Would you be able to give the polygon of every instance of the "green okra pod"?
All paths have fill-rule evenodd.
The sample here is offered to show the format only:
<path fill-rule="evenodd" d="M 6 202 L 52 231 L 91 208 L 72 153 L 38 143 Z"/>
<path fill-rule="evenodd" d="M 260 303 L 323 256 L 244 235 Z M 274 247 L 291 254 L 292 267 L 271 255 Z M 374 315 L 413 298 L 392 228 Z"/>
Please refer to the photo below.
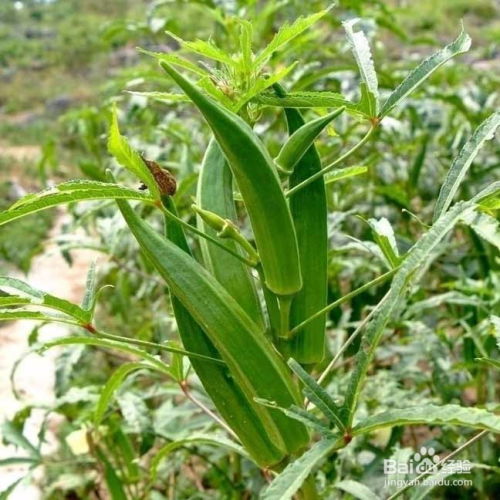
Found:
<path fill-rule="evenodd" d="M 328 125 L 345 110 L 345 107 L 341 107 L 329 114 L 303 124 L 292 133 L 286 143 L 284 144 L 275 160 L 277 166 L 286 172 L 292 172 L 293 169 L 312 145 L 314 141 L 324 128 Z"/>
<path fill-rule="evenodd" d="M 284 457 L 284 452 L 276 447 L 270 439 L 266 430 L 265 424 L 255 410 L 255 403 L 247 398 L 226 367 L 190 358 L 191 363 L 207 393 L 223 418 L 238 436 L 245 447 L 261 466 L 280 462 Z M 172 304 L 180 336 L 184 345 L 187 350 L 213 357 L 220 357 L 216 348 L 200 326 L 188 311 L 176 297 L 172 296 Z M 166 217 L 165 222 L 167 238 L 189 255 L 191 254 L 183 229 L 178 223 Z M 164 195 L 162 202 L 169 211 L 175 214 L 176 208 L 172 198 Z"/>
<path fill-rule="evenodd" d="M 253 409 L 265 428 L 265 433 L 276 449 L 280 450 L 284 457 L 301 449 L 307 444 L 309 438 L 307 429 L 300 423 L 284 415 L 280 411 L 267 408 L 254 402 L 255 397 L 276 401 L 279 406 L 288 407 L 293 404 L 300 404 L 300 398 L 297 387 L 286 365 L 260 327 L 250 318 L 236 301 L 215 278 L 183 250 L 172 242 L 160 236 L 132 210 L 128 203 L 119 201 L 118 205 L 128 225 L 138 242 L 143 252 L 166 282 L 171 292 L 189 313 L 206 334 L 226 364 L 231 376 L 249 402 L 253 402 Z M 268 456 L 263 458 L 255 456 L 256 460 L 262 463 L 274 461 Z"/>
<path fill-rule="evenodd" d="M 226 158 L 237 183 L 250 218 L 257 248 L 261 261 L 266 284 L 271 291 L 278 295 L 292 295 L 301 289 L 302 283 L 296 236 L 289 209 L 271 158 L 264 146 L 246 122 L 234 113 L 224 108 L 211 98 L 206 96 L 191 82 L 166 63 L 160 62 L 163 68 L 181 88 L 198 108 L 211 128 L 218 143 Z"/>
<path fill-rule="evenodd" d="M 327 201 L 324 181 L 321 177 L 298 192 L 290 199 L 290 208 L 297 236 L 304 286 L 293 298 L 290 314 L 290 325 L 292 329 L 318 311 L 324 308 L 327 302 L 327 253 L 328 249 L 327 230 Z M 279 347 L 286 356 L 290 356 L 303 365 L 315 364 L 323 360 L 325 349 L 325 332 L 326 314 L 318 317 L 290 338 L 281 342 Z M 321 161 L 313 143 L 296 165 L 289 179 L 291 188 L 321 169 Z M 303 126 L 304 120 L 298 110 L 291 108 L 284 108 L 290 135 Z M 275 85 L 274 89 L 279 96 L 286 95 L 281 87 Z"/>

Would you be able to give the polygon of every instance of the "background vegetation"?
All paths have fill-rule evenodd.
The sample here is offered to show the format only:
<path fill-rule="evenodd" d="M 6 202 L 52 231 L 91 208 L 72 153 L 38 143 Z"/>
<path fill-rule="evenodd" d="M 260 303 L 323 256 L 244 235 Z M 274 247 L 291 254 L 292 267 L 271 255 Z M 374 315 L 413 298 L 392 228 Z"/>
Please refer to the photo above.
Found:
<path fill-rule="evenodd" d="M 228 53 L 237 51 L 235 15 L 254 23 L 254 49 L 263 50 L 281 24 L 328 7 L 326 1 L 239 1 L 25 0 L 0 3 L 0 210 L 23 194 L 74 177 L 104 180 L 106 167 L 115 166 L 105 147 L 112 102 L 119 104 L 121 129 L 135 148 L 172 171 L 178 180 L 177 207 L 186 221 L 195 220 L 190 207 L 209 134 L 193 108 L 184 103 L 162 103 L 139 92 L 178 92 L 152 59 L 138 52 L 135 47 L 157 52 L 179 50 L 179 43 L 166 30 L 186 40 L 211 38 Z M 360 77 L 340 22 L 358 16 L 371 44 L 382 93 L 388 94 L 418 62 L 456 37 L 462 20 L 474 43 L 471 50 L 437 71 L 424 87 L 399 107 L 349 163 L 369 168 L 366 174 L 333 183 L 328 190 L 330 252 L 328 294 L 331 302 L 387 271 L 388 266 L 365 219 L 386 217 L 391 223 L 402 254 L 432 221 L 434 202 L 450 164 L 477 126 L 498 107 L 500 16 L 494 0 L 423 0 L 418 2 L 342 0 L 328 14 L 268 62 L 270 75 L 299 60 L 284 82 L 294 90 L 329 90 L 357 101 Z M 44 427 L 37 442 L 28 443 L 20 436 L 34 405 L 30 401 L 4 424 L 3 439 L 24 449 L 34 469 L 44 470 L 37 480 L 46 499 L 75 498 L 256 498 L 272 477 L 232 447 L 217 422 L 202 408 L 211 404 L 194 374 L 184 375 L 188 364 L 175 356 L 179 378 L 167 384 L 162 377 L 140 370 L 125 379 L 104 415 L 102 441 L 88 448 L 73 444 L 89 429 L 100 390 L 125 357 L 107 349 L 69 346 L 57 358 L 56 403 L 45 411 L 48 424 L 56 413 L 63 417 L 55 432 L 59 446 L 53 454 L 41 454 Z M 362 415 L 404 406 L 454 403 L 497 411 L 498 370 L 475 360 L 482 357 L 498 358 L 498 325 L 491 324 L 491 315 L 500 315 L 500 263 L 498 247 L 479 238 L 468 226 L 458 226 L 453 237 L 445 239 L 425 279 L 412 289 L 408 305 L 377 353 L 363 396 Z M 70 262 L 72 248 L 93 248 L 109 257 L 98 267 L 98 285 L 113 285 L 102 290 L 95 318 L 101 330 L 151 342 L 179 341 L 163 285 L 127 230 L 122 219 L 112 203 L 94 202 L 69 207 L 69 220 L 58 240 L 61 252 Z M 394 492 L 384 489 L 381 465 L 384 458 L 406 459 L 421 446 L 431 446 L 443 455 L 473 436 L 471 429 L 424 426 L 381 430 L 328 458 L 315 475 L 321 498 L 369 498 L 361 483 L 384 498 Z M 39 213 L 0 229 L 0 274 L 28 270 L 33 256 L 39 251 L 58 214 L 55 210 Z M 474 463 L 471 488 L 437 487 L 431 493 L 418 488 L 411 498 L 493 498 L 499 488 L 498 447 L 487 437 L 461 455 Z M 344 342 L 388 289 L 382 286 L 359 295 L 328 314 L 328 356 L 315 372 L 320 374 Z M 475 160 L 460 193 L 467 199 L 499 176 L 498 142 L 490 141 Z M 334 160 L 342 148 L 362 138 L 362 128 L 343 118 L 316 142 L 325 161 Z M 277 155 L 286 129 L 276 109 L 258 109 L 257 132 L 264 133 L 267 147 Z M 334 398 L 343 392 L 359 342 L 354 340 L 326 382 L 328 391 Z M 150 465 L 160 449 L 167 450 L 155 476 Z M 219 87 L 232 98 L 233 82 L 219 81 Z M 133 186 L 139 182 L 119 170 L 119 179 Z M 26 342 L 27 350 L 39 341 L 36 329 Z M 66 237 L 76 227 L 78 237 Z M 194 63 L 204 58 L 190 54 Z M 187 377 L 189 386 L 177 383 Z"/>

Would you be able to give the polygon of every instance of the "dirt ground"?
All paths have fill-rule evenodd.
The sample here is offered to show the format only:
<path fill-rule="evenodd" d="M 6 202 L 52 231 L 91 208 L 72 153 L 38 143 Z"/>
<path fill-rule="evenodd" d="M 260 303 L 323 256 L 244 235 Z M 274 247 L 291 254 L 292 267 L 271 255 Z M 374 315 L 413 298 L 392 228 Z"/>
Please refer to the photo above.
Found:
<path fill-rule="evenodd" d="M 18 321 L 0 326 L 0 420 L 10 417 L 27 402 L 49 404 L 55 399 L 53 390 L 55 369 L 54 360 L 57 353 L 55 349 L 48 351 L 42 356 L 32 354 L 22 362 L 16 376 L 16 386 L 22 395 L 23 401 L 16 400 L 12 393 L 9 378 L 13 364 L 28 348 L 27 339 L 35 324 L 31 321 Z M 35 287 L 71 301 L 78 302 L 82 300 L 86 275 L 89 267 L 99 255 L 89 250 L 73 250 L 72 255 L 74 262 L 70 268 L 51 239 L 57 235 L 64 220 L 64 215 L 60 215 L 49 236 L 44 252 L 34 259 L 28 276 L 17 275 Z M 24 475 L 26 467 L 16 465 L 2 468 L 0 479 L 0 492 L 15 480 Z M 29 485 L 22 485 L 8 498 L 12 500 L 38 500 L 42 494 L 36 487 Z M 41 422 L 43 412 L 37 409 L 27 423 L 26 437 L 34 442 Z M 47 340 L 67 333 L 63 325 L 46 325 L 41 329 L 40 337 Z M 4 446 L 0 444 L 0 459 L 15 456 L 22 456 L 22 451 L 16 451 L 13 446 Z M 53 447 L 49 437 L 46 449 Z"/>

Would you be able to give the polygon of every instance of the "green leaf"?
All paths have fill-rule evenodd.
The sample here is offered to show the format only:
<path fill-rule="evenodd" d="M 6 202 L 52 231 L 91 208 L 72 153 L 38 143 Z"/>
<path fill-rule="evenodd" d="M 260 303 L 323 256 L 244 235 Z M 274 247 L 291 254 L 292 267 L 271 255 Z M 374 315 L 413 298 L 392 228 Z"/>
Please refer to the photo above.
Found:
<path fill-rule="evenodd" d="M 164 460 L 172 453 L 178 449 L 191 445 L 197 446 L 200 445 L 206 445 L 225 448 L 229 451 L 234 452 L 245 458 L 249 458 L 244 449 L 236 443 L 222 435 L 210 434 L 194 434 L 177 440 L 170 443 L 168 443 L 158 450 L 151 462 L 149 471 L 150 477 L 150 481 L 155 481 L 157 477 L 159 464 Z"/>
<path fill-rule="evenodd" d="M 0 213 L 0 225 L 4 224 L 30 214 L 59 205 L 81 201 L 107 199 L 132 199 L 154 204 L 154 200 L 149 195 L 137 190 L 126 188 L 116 184 L 96 181 L 69 181 L 40 192 L 35 194 L 30 194 L 22 198 L 6 210 Z"/>
<path fill-rule="evenodd" d="M 107 488 L 112 500 L 127 500 L 122 481 L 116 473 L 116 469 L 99 447 L 96 448 L 96 453 L 99 460 L 102 463 L 104 471 L 104 478 Z"/>
<path fill-rule="evenodd" d="M 236 61 L 228 54 L 214 44 L 213 41 L 206 41 L 198 39 L 194 41 L 186 41 L 169 31 L 166 31 L 166 34 L 172 37 L 180 44 L 181 48 L 194 53 L 205 57 L 222 63 L 230 67 L 236 66 Z"/>
<path fill-rule="evenodd" d="M 484 429 L 500 433 L 500 417 L 486 410 L 472 407 L 462 407 L 458 405 L 450 404 L 441 406 L 435 405 L 426 405 L 401 409 L 393 409 L 365 419 L 356 425 L 353 430 L 354 435 L 364 434 L 382 428 L 403 425 L 417 425 L 421 424 L 436 425 L 452 425 L 468 427 L 479 429 Z"/>
<path fill-rule="evenodd" d="M 154 58 L 160 61 L 166 62 L 173 65 L 186 69 L 199 76 L 204 78 L 207 76 L 207 72 L 195 64 L 188 60 L 183 58 L 176 54 L 167 53 L 153 52 L 138 48 L 139 52 Z"/>
<path fill-rule="evenodd" d="M 381 498 L 372 491 L 369 487 L 364 484 L 357 481 L 351 480 L 344 480 L 335 484 L 334 487 L 340 489 L 345 492 L 360 500 L 381 500 Z"/>
<path fill-rule="evenodd" d="M 475 358 L 475 360 L 483 364 L 493 367 L 497 369 L 500 369 L 500 361 L 489 358 L 484 357 L 482 358 Z"/>
<path fill-rule="evenodd" d="M 22 431 L 10 421 L 6 420 L 0 424 L 0 431 L 2 440 L 9 444 L 13 445 L 26 451 L 29 457 L 36 460 L 41 460 L 41 458 L 39 450 L 29 442 L 27 438 L 23 435 Z"/>
<path fill-rule="evenodd" d="M 424 81 L 437 69 L 454 56 L 465 52 L 469 50 L 471 44 L 471 40 L 468 34 L 462 31 L 458 37 L 453 42 L 423 61 L 418 67 L 411 71 L 398 87 L 394 90 L 382 107 L 380 117 L 384 117 L 397 105 Z"/>
<path fill-rule="evenodd" d="M 341 432 L 345 432 L 345 426 L 340 415 L 340 409 L 327 392 L 315 381 L 313 377 L 306 372 L 295 360 L 289 359 L 288 364 L 293 371 L 303 383 L 306 387 L 303 392 L 308 398 L 325 416 L 332 424 L 338 427 Z"/>
<path fill-rule="evenodd" d="M 462 216 L 462 221 L 469 226 L 483 239 L 500 250 L 500 224 L 498 220 L 489 215 L 476 210 L 471 210 Z"/>
<path fill-rule="evenodd" d="M 30 311 L 18 309 L 0 309 L 0 321 L 23 320 L 29 320 L 51 322 L 68 324 L 78 326 L 80 326 L 79 322 L 61 315 L 52 315 L 35 311 Z"/>
<path fill-rule="evenodd" d="M 112 398 L 116 391 L 126 378 L 127 376 L 135 371 L 143 369 L 151 369 L 151 365 L 146 363 L 138 362 L 131 363 L 127 363 L 122 365 L 116 370 L 113 373 L 104 386 L 102 390 L 94 412 L 93 424 L 96 428 L 100 425 L 106 411 Z"/>
<path fill-rule="evenodd" d="M 352 372 L 346 393 L 343 411 L 348 413 L 348 424 L 352 421 L 362 385 L 368 368 L 388 322 L 396 310 L 416 270 L 428 262 L 432 253 L 444 237 L 454 226 L 463 215 L 474 208 L 478 202 L 500 189 L 500 181 L 491 185 L 466 202 L 459 202 L 437 220 L 434 224 L 409 251 L 394 277 L 390 288 L 384 300 L 378 305 L 362 339 L 361 346 L 356 355 L 354 371 Z"/>
<path fill-rule="evenodd" d="M 118 404 L 125 423 L 127 432 L 140 435 L 148 434 L 152 432 L 152 422 L 149 409 L 141 395 L 134 392 L 129 391 L 121 394 L 117 401 Z"/>
<path fill-rule="evenodd" d="M 50 308 L 64 313 L 72 317 L 82 323 L 87 323 L 90 318 L 90 314 L 77 305 L 65 300 L 31 287 L 29 284 L 18 279 L 2 276 L 0 276 L 0 289 L 13 289 L 25 296 L 18 297 L 22 300 L 17 304 L 27 304 L 23 299 L 28 299 L 28 304 L 30 305 Z"/>
<path fill-rule="evenodd" d="M 47 342 L 41 345 L 39 349 L 42 352 L 56 346 L 78 344 L 90 345 L 104 348 L 113 349 L 129 353 L 137 356 L 147 362 L 159 371 L 171 377 L 169 366 L 158 358 L 141 349 L 119 342 L 91 337 L 66 337 Z"/>
<path fill-rule="evenodd" d="M 301 34 L 327 13 L 329 9 L 326 9 L 306 17 L 300 17 L 291 24 L 286 23 L 280 27 L 280 28 L 266 48 L 257 55 L 255 59 L 254 64 L 257 70 L 267 63 L 267 62 L 275 52 L 281 49 L 292 40 Z"/>
<path fill-rule="evenodd" d="M 372 218 L 367 221 L 371 228 L 376 242 L 381 250 L 390 268 L 394 269 L 399 265 L 401 261 L 393 229 L 391 223 L 385 218 L 383 217 L 379 219 L 374 219 Z"/>
<path fill-rule="evenodd" d="M 357 109 L 357 104 L 348 100 L 340 94 L 326 91 L 302 91 L 300 92 L 289 92 L 283 97 L 279 97 L 273 92 L 262 92 L 253 98 L 252 102 L 266 106 L 270 106 L 290 108 L 337 108 L 345 105 L 347 111 L 357 114 L 364 114 Z"/>
<path fill-rule="evenodd" d="M 177 94 L 165 92 L 154 91 L 146 92 L 132 91 L 128 94 L 140 96 L 160 102 L 168 104 L 180 102 L 190 102 L 190 99 L 186 95 L 182 94 Z"/>
<path fill-rule="evenodd" d="M 292 133 L 281 149 L 275 160 L 277 165 L 286 171 L 291 172 L 297 163 L 299 162 L 318 136 L 331 122 L 343 112 L 345 108 L 342 107 L 329 114 L 306 123 Z"/>
<path fill-rule="evenodd" d="M 379 105 L 378 82 L 370 48 L 368 41 L 363 31 L 354 32 L 353 26 L 360 20 L 356 18 L 342 23 L 345 30 L 353 53 L 360 72 L 362 81 L 365 85 L 365 91 L 371 95 L 373 100 L 373 105 L 366 107 L 366 111 L 373 117 L 377 115 L 379 110 Z"/>
<path fill-rule="evenodd" d="M 500 112 L 496 112 L 491 115 L 476 129 L 471 138 L 467 141 L 458 155 L 454 160 L 439 193 L 439 196 L 434 209 L 434 221 L 447 210 L 451 204 L 453 199 L 457 192 L 461 183 L 474 159 L 485 142 L 485 141 L 493 139 L 496 128 L 500 125 Z"/>
<path fill-rule="evenodd" d="M 322 439 L 313 445 L 310 449 L 297 459 L 290 463 L 273 481 L 270 486 L 266 488 L 261 496 L 261 500 L 290 500 L 299 489 L 315 467 L 319 465 L 332 452 L 338 447 L 338 441 L 334 439 Z"/>
<path fill-rule="evenodd" d="M 325 176 L 324 178 L 327 185 L 338 181 L 344 179 L 355 176 L 364 174 L 368 171 L 368 167 L 364 166 L 350 166 L 352 167 L 347 167 L 340 169 L 334 170 Z"/>
<path fill-rule="evenodd" d="M 9 499 L 11 494 L 24 478 L 22 477 L 12 483 L 5 489 L 0 492 L 0 500 L 7 500 Z"/>
<path fill-rule="evenodd" d="M 108 150 L 110 154 L 114 156 L 119 163 L 133 174 L 147 186 L 152 196 L 156 199 L 160 199 L 160 191 L 157 183 L 153 175 L 142 158 L 129 144 L 126 138 L 121 135 L 119 128 L 116 107 L 113 110 L 108 139 Z"/>

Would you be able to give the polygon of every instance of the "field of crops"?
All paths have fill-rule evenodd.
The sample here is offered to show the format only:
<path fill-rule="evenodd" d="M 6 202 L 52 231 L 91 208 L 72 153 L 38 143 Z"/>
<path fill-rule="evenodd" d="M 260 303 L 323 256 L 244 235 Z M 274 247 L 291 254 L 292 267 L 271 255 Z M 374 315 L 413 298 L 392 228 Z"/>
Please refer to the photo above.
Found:
<path fill-rule="evenodd" d="M 491 499 L 500 492 L 500 376 L 500 147 L 495 134 L 500 123 L 500 8 L 496 0 L 338 0 L 267 0 L 4 0 L 0 6 L 0 415 L 0 500 L 355 499 Z"/>

